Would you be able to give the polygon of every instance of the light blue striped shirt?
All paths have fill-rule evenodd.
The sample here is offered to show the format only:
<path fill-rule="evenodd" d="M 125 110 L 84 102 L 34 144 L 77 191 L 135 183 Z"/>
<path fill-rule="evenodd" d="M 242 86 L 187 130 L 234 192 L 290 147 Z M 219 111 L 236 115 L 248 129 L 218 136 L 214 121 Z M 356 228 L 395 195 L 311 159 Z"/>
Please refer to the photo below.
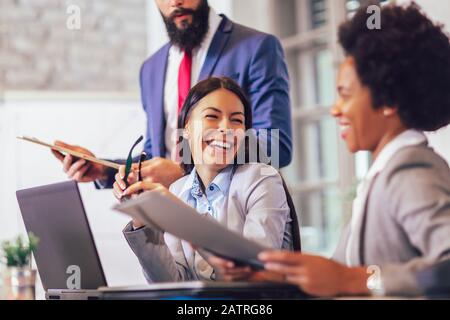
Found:
<path fill-rule="evenodd" d="M 183 200 L 202 214 L 209 214 L 217 220 L 219 216 L 219 212 L 223 206 L 224 202 L 228 195 L 229 188 L 235 169 L 233 166 L 229 166 L 220 172 L 208 186 L 205 186 L 205 192 L 202 191 L 200 179 L 194 167 L 188 178 L 186 185 L 191 185 L 192 187 L 189 192 L 185 192 L 180 195 Z"/>

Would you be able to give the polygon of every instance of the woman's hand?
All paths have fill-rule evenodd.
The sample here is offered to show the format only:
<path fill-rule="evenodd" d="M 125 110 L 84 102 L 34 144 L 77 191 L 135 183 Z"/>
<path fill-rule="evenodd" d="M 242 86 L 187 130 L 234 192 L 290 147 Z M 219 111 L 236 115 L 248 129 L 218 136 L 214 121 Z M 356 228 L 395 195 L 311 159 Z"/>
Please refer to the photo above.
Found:
<path fill-rule="evenodd" d="M 208 262 L 214 269 L 218 274 L 219 278 L 224 281 L 230 282 L 235 281 L 241 281 L 248 280 L 251 276 L 253 272 L 251 268 L 247 266 L 241 267 L 237 267 L 234 262 L 223 259 L 215 256 L 208 257 Z"/>
<path fill-rule="evenodd" d="M 358 268 L 350 268 L 340 264 L 332 260 L 317 256 L 303 254 L 285 251 L 271 251 L 260 253 L 259 259 L 265 263 L 266 270 L 285 275 L 287 281 L 298 286 L 307 293 L 314 296 L 327 297 L 342 295 L 368 295 L 367 283 L 368 275 L 364 267 Z"/>
<path fill-rule="evenodd" d="M 126 184 L 124 180 L 125 176 L 126 167 L 127 166 L 124 165 L 120 166 L 118 172 L 115 176 L 115 182 L 113 185 L 113 193 L 116 198 L 120 201 L 122 201 L 124 197 L 124 192 L 127 188 Z M 137 165 L 133 164 L 129 175 L 127 181 L 129 186 L 137 182 L 137 176 L 135 172 L 137 171 Z"/>
<path fill-rule="evenodd" d="M 208 257 L 208 263 L 215 269 L 218 274 L 220 279 L 227 282 L 238 281 L 271 282 L 284 282 L 284 277 L 281 275 L 273 272 L 267 271 L 253 271 L 249 266 L 241 267 L 236 267 L 234 263 L 230 261 L 214 256 Z"/>
<path fill-rule="evenodd" d="M 131 173 L 128 178 L 129 187 L 127 188 L 125 183 L 123 179 L 125 175 L 125 166 L 120 166 L 119 171 L 116 175 L 116 181 L 113 187 L 113 192 L 115 196 L 119 201 L 123 201 L 125 199 L 137 197 L 140 193 L 145 192 L 158 192 L 165 196 L 173 196 L 168 189 L 161 184 L 157 183 L 154 183 L 147 179 L 143 181 L 134 182 L 138 179 L 135 171 Z M 146 225 L 141 221 L 137 219 L 133 219 L 133 227 L 137 229 L 142 227 Z"/>
<path fill-rule="evenodd" d="M 148 191 L 147 186 L 153 186 L 154 184 L 161 185 L 167 188 L 175 181 L 182 177 L 184 173 L 180 165 L 170 160 L 159 158 L 154 158 L 144 162 L 143 161 L 141 169 L 141 175 L 145 183 L 140 190 L 138 188 L 137 191 Z M 129 190 L 128 195 L 124 194 L 125 190 L 127 187 L 124 180 L 126 168 L 123 164 L 119 169 L 115 177 L 115 182 L 113 186 L 113 191 L 116 198 L 120 201 L 122 200 L 124 196 L 132 196 L 135 192 Z M 127 181 L 129 186 L 138 182 L 138 163 L 133 163 Z"/>

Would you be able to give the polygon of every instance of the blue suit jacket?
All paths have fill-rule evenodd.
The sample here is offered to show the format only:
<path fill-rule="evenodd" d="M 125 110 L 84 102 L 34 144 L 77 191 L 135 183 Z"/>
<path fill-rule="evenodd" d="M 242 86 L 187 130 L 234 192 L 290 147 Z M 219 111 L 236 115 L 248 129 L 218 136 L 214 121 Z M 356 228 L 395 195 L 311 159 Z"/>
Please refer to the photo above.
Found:
<path fill-rule="evenodd" d="M 253 113 L 253 128 L 258 129 L 280 129 L 280 167 L 287 166 L 291 161 L 292 156 L 291 123 L 291 110 L 289 94 L 289 79 L 283 51 L 280 43 L 276 37 L 250 29 L 232 22 L 226 16 L 222 15 L 223 19 L 212 41 L 200 74 L 199 81 L 212 76 L 227 76 L 237 81 L 246 92 L 252 103 Z M 166 153 L 165 140 L 164 91 L 165 77 L 169 51 L 172 44 L 168 43 L 143 63 L 140 76 L 141 95 L 143 106 L 147 116 L 147 131 L 145 149 L 150 158 L 155 157 L 165 157 Z"/>

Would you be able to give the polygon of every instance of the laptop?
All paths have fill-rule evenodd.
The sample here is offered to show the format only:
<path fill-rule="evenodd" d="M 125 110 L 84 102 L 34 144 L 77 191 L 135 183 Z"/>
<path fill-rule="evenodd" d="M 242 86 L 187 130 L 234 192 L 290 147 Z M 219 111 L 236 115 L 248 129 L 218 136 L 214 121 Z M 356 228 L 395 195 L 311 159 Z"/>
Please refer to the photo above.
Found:
<path fill-rule="evenodd" d="M 107 283 L 92 234 L 77 183 L 71 181 L 17 191 L 16 193 L 24 223 L 28 232 L 33 232 L 40 240 L 38 247 L 34 255 L 43 286 L 46 292 L 46 300 L 86 300 L 107 299 L 118 300 L 135 299 L 141 300 L 156 299 L 193 298 L 203 299 L 207 298 L 228 299 L 295 299 L 308 297 L 295 286 L 285 284 L 265 283 L 245 283 L 199 282 L 161 283 L 142 286 L 120 287 L 108 287 Z"/>
<path fill-rule="evenodd" d="M 71 181 L 17 191 L 16 194 L 20 209 L 27 232 L 32 232 L 41 240 L 34 255 L 42 283 L 45 290 L 47 299 L 96 299 L 100 296 L 97 288 L 107 286 L 106 280 L 82 201 L 77 182 Z"/>

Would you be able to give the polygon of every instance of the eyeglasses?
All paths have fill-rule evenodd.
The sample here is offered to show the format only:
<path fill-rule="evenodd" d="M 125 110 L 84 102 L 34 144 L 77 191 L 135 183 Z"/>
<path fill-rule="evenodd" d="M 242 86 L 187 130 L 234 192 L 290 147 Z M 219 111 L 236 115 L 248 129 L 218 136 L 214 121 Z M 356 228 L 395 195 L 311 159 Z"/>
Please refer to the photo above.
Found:
<path fill-rule="evenodd" d="M 142 134 L 136 141 L 133 145 L 130 150 L 126 161 L 125 174 L 124 181 L 126 185 L 127 189 L 129 186 L 128 179 L 129 175 L 131 172 L 132 165 L 133 163 L 133 159 L 132 155 L 135 148 L 143 139 L 143 138 Z M 142 162 L 146 160 L 147 154 L 144 152 L 142 152 L 139 161 L 139 170 L 138 174 L 139 178 L 139 181 L 142 181 L 141 170 Z"/>

